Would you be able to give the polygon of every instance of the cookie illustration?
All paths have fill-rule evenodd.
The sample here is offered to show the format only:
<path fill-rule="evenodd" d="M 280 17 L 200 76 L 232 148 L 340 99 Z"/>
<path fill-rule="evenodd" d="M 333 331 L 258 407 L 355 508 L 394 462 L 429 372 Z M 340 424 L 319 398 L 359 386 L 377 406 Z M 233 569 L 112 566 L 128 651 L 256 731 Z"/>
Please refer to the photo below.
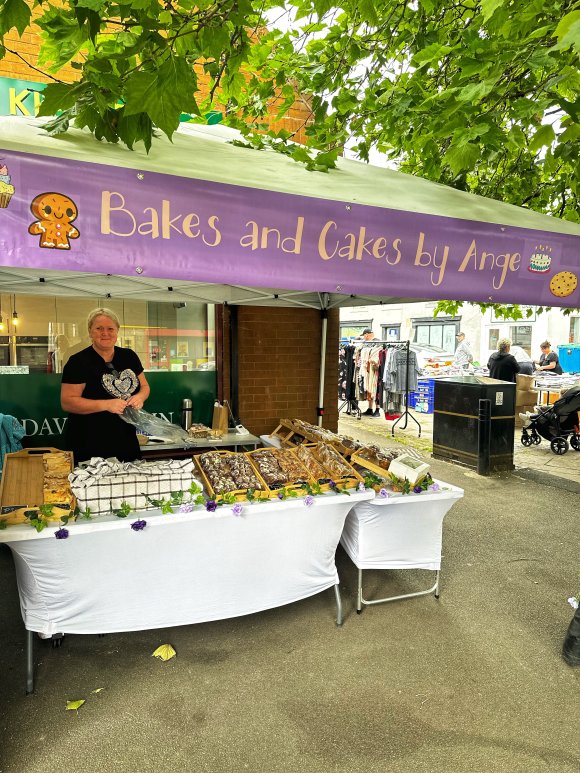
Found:
<path fill-rule="evenodd" d="M 561 298 L 571 295 L 576 289 L 578 285 L 578 279 L 576 275 L 569 271 L 561 271 L 553 276 L 549 285 L 551 293 L 555 296 Z"/>
<path fill-rule="evenodd" d="M 77 239 L 81 234 L 72 224 L 78 214 L 77 206 L 70 198 L 60 193 L 48 192 L 39 195 L 34 198 L 30 206 L 32 213 L 37 219 L 34 223 L 30 224 L 28 230 L 31 235 L 40 235 L 39 246 L 45 248 L 70 249 L 69 239 Z"/>

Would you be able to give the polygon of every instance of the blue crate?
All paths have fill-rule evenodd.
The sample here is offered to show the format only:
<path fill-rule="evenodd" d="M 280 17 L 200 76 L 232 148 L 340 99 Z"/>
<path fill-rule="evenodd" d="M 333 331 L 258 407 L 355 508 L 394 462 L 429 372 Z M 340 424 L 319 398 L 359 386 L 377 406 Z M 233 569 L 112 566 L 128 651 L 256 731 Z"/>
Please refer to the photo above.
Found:
<path fill-rule="evenodd" d="M 418 394 L 415 403 L 415 410 L 419 412 L 429 414 L 434 412 L 434 395 L 424 394 Z"/>
<path fill-rule="evenodd" d="M 417 398 L 418 400 L 418 396 L 417 392 L 409 392 L 408 394 L 408 398 L 407 407 L 415 409 Z"/>
<path fill-rule="evenodd" d="M 564 372 L 569 372 L 573 373 L 580 372 L 580 344 L 570 344 L 566 345 L 562 345 L 558 346 L 558 353 L 560 364 Z"/>
<path fill-rule="evenodd" d="M 422 378 L 418 379 L 418 386 L 421 387 L 429 387 L 430 389 L 434 389 L 435 383 L 435 379 L 433 378 Z"/>

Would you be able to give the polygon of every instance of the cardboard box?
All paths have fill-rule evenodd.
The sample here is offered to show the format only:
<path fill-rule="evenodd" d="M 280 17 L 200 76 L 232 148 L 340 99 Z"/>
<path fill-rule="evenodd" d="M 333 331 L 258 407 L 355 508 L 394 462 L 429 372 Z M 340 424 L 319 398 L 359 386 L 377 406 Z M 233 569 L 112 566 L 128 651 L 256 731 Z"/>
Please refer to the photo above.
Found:
<path fill-rule="evenodd" d="M 45 515 L 49 521 L 58 521 L 76 507 L 76 503 L 67 478 L 63 478 L 66 495 L 61 502 L 54 502 L 45 488 L 45 456 L 58 454 L 63 456 L 69 472 L 73 470 L 73 459 L 72 452 L 53 448 L 30 448 L 18 452 L 6 454 L 0 486 L 0 520 L 10 525 L 28 522 L 31 516 L 37 513 L 42 505 L 52 505 L 52 512 Z"/>
<path fill-rule="evenodd" d="M 516 374 L 516 386 L 517 390 L 530 390 L 534 385 L 534 375 Z"/>
<path fill-rule="evenodd" d="M 522 390 L 518 388 L 516 391 L 516 399 L 515 403 L 517 409 L 522 406 L 533 404 L 534 406 L 537 402 L 538 395 L 535 391 L 527 390 Z"/>

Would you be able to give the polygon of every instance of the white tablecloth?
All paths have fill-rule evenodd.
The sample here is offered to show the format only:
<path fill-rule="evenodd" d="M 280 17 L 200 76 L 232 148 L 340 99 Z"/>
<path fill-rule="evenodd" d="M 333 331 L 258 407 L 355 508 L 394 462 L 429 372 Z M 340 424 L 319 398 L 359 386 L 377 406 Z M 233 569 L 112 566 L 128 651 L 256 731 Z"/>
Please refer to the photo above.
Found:
<path fill-rule="evenodd" d="M 212 514 L 201 511 L 163 515 L 156 511 L 143 511 L 126 519 L 110 518 L 70 524 L 68 539 L 56 540 L 52 526 L 37 534 L 31 526 L 12 526 L 0 533 L 0 541 L 8 544 L 14 554 L 22 615 L 26 629 L 50 636 L 56 633 L 103 633 L 175 626 L 239 616 L 297 601 L 315 594 L 338 583 L 335 552 L 348 510 L 374 495 L 374 491 L 316 497 L 313 506 L 305 506 L 303 498 L 244 505 L 242 516 L 233 515 L 231 506 L 223 506 Z M 144 531 L 133 531 L 130 524 L 139 518 L 148 521 Z"/>
<path fill-rule="evenodd" d="M 439 492 L 404 495 L 396 494 L 384 499 L 377 496 L 373 500 L 357 503 L 347 516 L 341 542 L 348 555 L 359 569 L 395 569 L 416 568 L 439 570 L 441 565 L 442 530 L 444 517 L 452 505 L 465 494 L 461 488 L 438 482 L 445 489 Z"/>

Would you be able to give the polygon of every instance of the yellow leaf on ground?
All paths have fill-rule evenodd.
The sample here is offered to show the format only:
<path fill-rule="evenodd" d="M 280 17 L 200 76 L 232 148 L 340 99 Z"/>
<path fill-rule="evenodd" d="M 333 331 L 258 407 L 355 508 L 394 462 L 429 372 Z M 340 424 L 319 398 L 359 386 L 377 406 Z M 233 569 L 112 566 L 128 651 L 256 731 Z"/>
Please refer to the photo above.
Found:
<path fill-rule="evenodd" d="M 158 647 L 154 652 L 152 656 L 162 659 L 164 662 L 176 656 L 176 652 L 173 647 L 169 644 L 165 644 Z"/>
<path fill-rule="evenodd" d="M 97 688 L 91 691 L 92 694 L 97 694 L 104 690 L 105 688 L 103 687 L 99 687 L 101 688 Z"/>
<path fill-rule="evenodd" d="M 78 710 L 85 702 L 84 698 L 79 700 L 73 701 L 67 701 L 66 708 L 67 712 L 69 710 Z"/>

